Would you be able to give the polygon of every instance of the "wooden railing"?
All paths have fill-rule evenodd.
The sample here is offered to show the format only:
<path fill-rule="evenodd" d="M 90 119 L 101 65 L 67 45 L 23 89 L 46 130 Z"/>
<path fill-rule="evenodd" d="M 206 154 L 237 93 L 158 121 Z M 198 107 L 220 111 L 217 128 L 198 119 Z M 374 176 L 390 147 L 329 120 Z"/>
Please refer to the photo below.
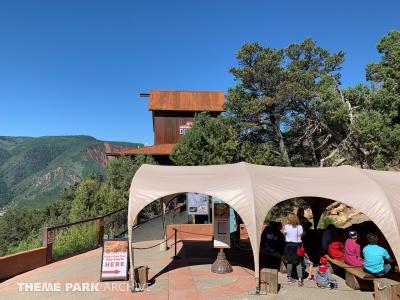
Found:
<path fill-rule="evenodd" d="M 43 243 L 42 247 L 21 252 L 6 256 L 0 257 L 0 281 L 36 268 L 38 268 L 54 261 L 53 252 L 53 246 L 55 239 L 57 230 L 60 230 L 74 226 L 91 222 L 96 222 L 96 247 L 103 244 L 103 238 L 105 231 L 105 223 L 107 223 L 107 218 L 111 218 L 117 214 L 127 211 L 127 206 L 101 216 L 90 218 L 84 220 L 43 228 Z M 127 228 L 127 221 L 125 217 L 120 220 Z M 85 251 L 90 249 L 81 249 Z M 77 254 L 75 252 L 71 255 Z"/>
<path fill-rule="evenodd" d="M 74 226 L 83 224 L 91 222 L 96 222 L 96 241 L 95 248 L 103 244 L 103 239 L 105 231 L 105 221 L 106 219 L 124 211 L 127 211 L 127 207 L 125 207 L 100 216 L 94 217 L 79 221 L 57 225 L 43 228 L 43 247 L 47 248 L 46 255 L 46 259 L 47 263 L 48 263 L 54 260 L 53 253 L 53 245 L 56 241 L 57 231 L 66 228 L 70 228 Z M 125 227 L 127 226 L 127 218 L 122 218 L 121 224 L 117 224 L 117 227 L 112 221 L 113 226 L 113 230 L 116 227 L 123 228 L 123 231 L 126 231 Z M 83 250 L 89 250 L 87 249 L 80 249 Z M 119 235 L 114 233 L 113 235 Z"/>
<path fill-rule="evenodd" d="M 96 222 L 96 247 L 103 245 L 103 238 L 106 231 L 106 224 L 113 224 L 113 228 L 109 230 L 113 236 L 118 236 L 127 232 L 127 219 L 124 214 L 120 220 L 121 224 L 116 224 L 113 219 L 117 215 L 127 211 L 127 207 L 124 207 L 101 216 L 89 218 L 84 220 L 47 227 L 43 228 L 43 243 L 42 247 L 21 252 L 6 256 L 0 257 L 0 281 L 25 272 L 45 265 L 55 261 L 55 257 L 53 255 L 53 245 L 56 240 L 57 235 L 57 231 L 91 222 Z M 161 216 L 157 216 L 155 217 L 135 225 L 134 229 L 138 228 L 145 223 Z M 179 206 L 171 210 L 181 210 L 183 206 Z M 81 249 L 80 253 L 91 249 Z M 73 253 L 70 255 L 75 255 L 79 253 Z"/>
<path fill-rule="evenodd" d="M 103 243 L 103 238 L 106 231 L 104 226 L 108 223 L 112 225 L 110 229 L 111 237 L 117 237 L 123 234 L 127 233 L 127 207 L 124 207 L 101 216 L 89 218 L 84 220 L 68 223 L 43 228 L 43 247 L 47 248 L 46 255 L 46 259 L 47 263 L 48 263 L 60 258 L 60 256 L 55 257 L 53 254 L 53 245 L 56 241 L 57 231 L 74 226 L 91 222 L 96 222 L 96 240 L 95 247 L 92 247 L 92 249 L 102 245 Z M 111 219 L 118 214 L 125 211 L 126 211 L 126 215 L 118 222 L 110 220 L 112 222 L 107 222 L 107 218 Z M 161 214 L 154 217 L 134 225 L 133 229 L 139 228 L 142 225 L 161 216 Z M 167 211 L 181 210 L 183 206 L 181 205 L 176 207 Z M 90 249 L 81 249 L 81 253 L 83 251 L 90 250 Z M 77 253 L 71 253 L 73 255 Z"/>

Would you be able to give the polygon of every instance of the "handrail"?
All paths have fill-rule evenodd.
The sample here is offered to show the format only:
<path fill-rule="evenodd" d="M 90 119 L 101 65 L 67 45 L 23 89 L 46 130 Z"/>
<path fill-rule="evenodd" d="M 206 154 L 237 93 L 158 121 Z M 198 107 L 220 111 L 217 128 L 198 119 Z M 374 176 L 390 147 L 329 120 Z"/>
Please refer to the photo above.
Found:
<path fill-rule="evenodd" d="M 128 208 L 129 207 L 124 207 L 117 210 L 111 212 L 104 215 L 90 218 L 87 219 L 74 222 L 61 224 L 48 227 L 47 228 L 49 231 L 61 228 L 68 227 L 75 225 L 80 224 L 87 222 L 93 221 L 107 217 L 116 213 L 124 210 Z M 149 219 L 142 223 L 136 224 L 136 228 L 137 227 L 161 216 L 161 214 Z M 184 205 L 180 205 L 175 208 L 169 209 L 168 212 L 170 212 L 181 208 Z"/>
<path fill-rule="evenodd" d="M 100 219 L 104 218 L 116 213 L 124 210 L 128 208 L 129 207 L 125 207 L 120 209 L 119 209 L 101 216 L 94 217 L 79 221 L 68 223 L 47 227 L 47 230 L 53 230 L 61 228 L 68 227 L 75 225 L 84 223 Z"/>
<path fill-rule="evenodd" d="M 148 222 L 156 219 L 161 217 L 163 215 L 161 214 L 158 215 L 153 217 L 145 221 L 134 225 L 133 228 L 134 229 L 135 229 Z M 169 212 L 175 211 L 181 208 L 184 205 L 181 205 L 174 208 L 170 209 L 169 210 L 165 212 L 167 213 L 171 213 Z"/>
<path fill-rule="evenodd" d="M 142 225 L 148 222 L 156 219 L 161 217 L 163 215 L 161 214 L 158 215 L 153 217 L 141 223 L 138 223 L 132 226 L 132 228 L 133 230 L 138 228 Z M 186 204 L 183 204 L 171 209 L 170 209 L 165 213 L 167 213 L 178 210 L 179 209 Z M 119 234 L 120 235 L 126 234 L 128 231 L 127 229 Z"/>

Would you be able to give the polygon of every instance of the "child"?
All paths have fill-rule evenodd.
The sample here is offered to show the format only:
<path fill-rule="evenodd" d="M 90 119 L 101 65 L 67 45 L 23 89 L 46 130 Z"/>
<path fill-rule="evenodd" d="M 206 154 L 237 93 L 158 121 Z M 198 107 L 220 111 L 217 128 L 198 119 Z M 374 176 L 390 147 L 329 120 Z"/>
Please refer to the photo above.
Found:
<path fill-rule="evenodd" d="M 316 276 L 316 282 L 318 287 L 320 288 L 324 288 L 328 287 L 333 288 L 337 288 L 337 284 L 335 280 L 332 277 L 331 271 L 327 264 L 328 264 L 327 260 L 325 257 L 321 257 L 320 260 L 320 264 L 317 269 Z"/>
<path fill-rule="evenodd" d="M 361 257 L 360 250 L 360 246 L 357 242 L 358 235 L 356 231 L 350 231 L 349 234 L 349 238 L 346 240 L 345 245 L 345 249 L 344 262 L 351 266 L 358 267 L 362 267 L 363 265 L 363 260 Z"/>
<path fill-rule="evenodd" d="M 374 233 L 370 233 L 367 235 L 368 245 L 364 247 L 363 251 L 364 261 L 364 270 L 378 277 L 384 277 L 391 269 L 391 264 L 390 266 L 391 259 L 389 254 L 387 250 L 377 245 L 378 241 L 378 236 Z"/>
<path fill-rule="evenodd" d="M 313 262 L 312 262 L 307 254 L 308 253 L 305 253 L 303 259 L 303 263 L 306 270 L 308 270 L 308 275 L 307 280 L 311 281 L 315 281 L 314 276 L 314 269 Z"/>

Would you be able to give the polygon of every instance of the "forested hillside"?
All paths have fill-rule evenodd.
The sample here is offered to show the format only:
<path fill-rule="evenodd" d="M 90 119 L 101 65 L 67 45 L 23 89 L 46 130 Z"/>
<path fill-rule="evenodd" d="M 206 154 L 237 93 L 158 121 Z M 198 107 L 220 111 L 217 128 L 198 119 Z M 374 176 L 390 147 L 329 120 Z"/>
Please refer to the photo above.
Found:
<path fill-rule="evenodd" d="M 11 205 L 37 207 L 43 207 L 55 201 L 61 190 L 79 181 L 94 172 L 105 174 L 105 158 L 104 142 L 89 136 L 58 136 L 33 138 L 29 137 L 8 137 L 2 136 L 0 140 L 0 207 Z M 139 146 L 140 144 L 117 142 L 108 142 L 113 145 L 124 146 Z"/>
<path fill-rule="evenodd" d="M 83 220 L 108 213 L 127 206 L 129 189 L 132 178 L 137 170 L 143 163 L 154 164 L 154 160 L 150 157 L 139 155 L 134 158 L 121 157 L 108 161 L 105 167 L 105 175 L 94 172 L 77 183 L 63 189 L 53 203 L 42 208 L 18 207 L 8 207 L 0 217 L 0 256 L 38 247 L 42 244 L 42 227 L 56 225 Z M 65 230 L 58 231 L 53 251 L 57 257 L 77 252 L 95 246 L 96 240 L 96 228 L 93 223 L 74 226 Z M 142 210 L 141 219 L 146 220 L 159 213 L 158 201 Z M 110 228 L 106 225 L 106 230 Z"/>

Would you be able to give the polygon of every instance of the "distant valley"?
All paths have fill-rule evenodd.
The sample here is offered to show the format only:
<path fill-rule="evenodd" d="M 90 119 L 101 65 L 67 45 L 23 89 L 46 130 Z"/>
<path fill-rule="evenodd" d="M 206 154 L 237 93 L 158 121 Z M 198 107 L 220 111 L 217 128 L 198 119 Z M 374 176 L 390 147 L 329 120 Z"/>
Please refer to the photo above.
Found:
<path fill-rule="evenodd" d="M 64 188 L 80 180 L 93 172 L 105 173 L 104 167 L 106 162 L 105 147 L 113 149 L 125 147 L 139 147 L 144 145 L 138 143 L 116 142 L 101 141 L 89 136 L 50 136 L 33 138 L 29 137 L 16 137 L 0 136 L 0 208 L 9 205 L 26 206 L 38 208 L 43 207 L 55 201 L 60 191 Z"/>

